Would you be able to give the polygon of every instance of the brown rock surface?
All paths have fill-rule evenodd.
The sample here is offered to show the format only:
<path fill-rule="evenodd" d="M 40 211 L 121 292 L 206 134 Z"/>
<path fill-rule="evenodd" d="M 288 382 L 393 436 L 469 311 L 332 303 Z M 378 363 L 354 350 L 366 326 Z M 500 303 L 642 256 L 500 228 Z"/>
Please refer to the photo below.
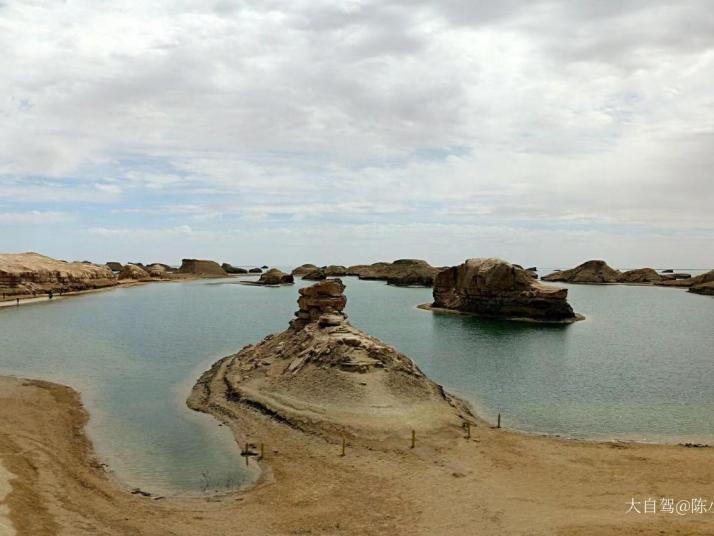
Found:
<path fill-rule="evenodd" d="M 548 322 L 572 322 L 579 319 L 567 301 L 567 289 L 545 285 L 533 279 L 526 271 L 500 259 L 491 258 L 487 259 L 470 259 L 461 264 L 438 273 L 434 286 L 432 308 L 453 310 L 482 316 L 512 319 L 524 319 Z"/>
<path fill-rule="evenodd" d="M 605 261 L 599 260 L 590 260 L 572 269 L 554 272 L 541 278 L 543 281 L 579 283 L 617 283 L 622 273 L 607 265 Z"/>
<path fill-rule="evenodd" d="M 384 280 L 393 285 L 402 286 L 432 286 L 436 275 L 442 268 L 433 267 L 423 260 L 415 259 L 400 259 L 391 263 L 383 262 L 379 262 L 369 265 L 357 265 L 351 266 L 345 271 L 349 275 L 357 275 L 360 279 L 369 280 Z"/>
<path fill-rule="evenodd" d="M 693 286 L 689 288 L 689 292 L 705 295 L 709 295 L 714 296 L 714 281 L 704 283 Z"/>
<path fill-rule="evenodd" d="M 690 287 L 694 287 L 702 285 L 706 283 L 714 282 L 714 270 L 699 275 L 694 277 L 671 280 L 665 280 L 658 284 L 662 286 L 683 287 L 685 288 Z"/>
<path fill-rule="evenodd" d="M 122 263 L 116 262 L 111 261 L 106 263 L 107 267 L 114 272 L 120 272 L 123 267 Z"/>
<path fill-rule="evenodd" d="M 178 271 L 179 273 L 196 275 L 203 277 L 223 277 L 227 276 L 226 271 L 214 261 L 209 260 L 187 259 L 183 259 L 182 264 Z"/>
<path fill-rule="evenodd" d="M 623 283 L 654 283 L 662 281 L 664 278 L 652 268 L 641 268 L 622 272 L 618 279 L 618 282 Z"/>
<path fill-rule="evenodd" d="M 0 293 L 7 295 L 19 295 L 65 291 L 77 291 L 109 287 L 117 284 L 116 278 L 112 272 L 106 265 L 101 266 L 79 262 L 73 262 L 69 263 L 32 252 L 16 254 L 0 254 Z"/>
<path fill-rule="evenodd" d="M 350 325 L 342 311 L 345 306 L 344 286 L 340 280 L 329 279 L 300 290 L 299 309 L 289 328 L 218 362 L 198 380 L 188 404 L 197 409 L 206 408 L 206 402 L 215 405 L 248 405 L 296 428 L 317 433 L 349 433 L 359 430 L 360 437 L 384 438 L 399 434 L 403 436 L 411 431 L 435 430 L 450 427 L 458 429 L 467 411 L 445 394 L 442 388 L 427 378 L 410 359 L 389 346 Z"/>
<path fill-rule="evenodd" d="M 307 280 L 311 280 L 316 281 L 325 279 L 327 277 L 324 269 L 320 268 L 316 268 L 312 270 L 305 273 L 302 277 L 302 279 Z"/>
<path fill-rule="evenodd" d="M 263 273 L 262 274 L 257 282 L 254 282 L 254 284 L 265 285 L 278 285 L 291 284 L 294 282 L 294 278 L 292 274 L 287 274 L 276 268 L 272 268 Z"/>
<path fill-rule="evenodd" d="M 248 273 L 248 270 L 244 268 L 238 267 L 236 267 L 228 263 L 223 263 L 221 266 L 227 274 L 244 274 Z"/>
<path fill-rule="evenodd" d="M 147 280 L 151 278 L 151 276 L 148 271 L 136 265 L 132 264 L 126 264 L 121 271 L 117 276 L 119 280 Z"/>
<path fill-rule="evenodd" d="M 314 265 L 315 264 L 306 263 L 292 270 L 291 274 L 294 276 L 301 276 L 306 274 L 314 270 L 318 269 L 318 266 Z"/>
<path fill-rule="evenodd" d="M 339 277 L 348 275 L 346 267 L 341 265 L 328 265 L 323 268 L 324 272 L 327 277 Z"/>

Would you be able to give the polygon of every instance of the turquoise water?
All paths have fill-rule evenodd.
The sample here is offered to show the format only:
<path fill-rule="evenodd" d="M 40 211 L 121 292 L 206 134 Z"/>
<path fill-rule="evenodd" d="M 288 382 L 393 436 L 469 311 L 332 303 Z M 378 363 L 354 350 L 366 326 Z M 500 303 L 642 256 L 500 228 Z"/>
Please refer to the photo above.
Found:
<path fill-rule="evenodd" d="M 504 425 L 522 430 L 582 438 L 617 438 L 668 442 L 713 440 L 714 429 L 714 299 L 672 289 L 630 286 L 569 286 L 571 304 L 588 319 L 569 326 L 551 326 L 432 314 L 414 307 L 430 301 L 431 289 L 391 287 L 346 277 L 347 312 L 353 324 L 391 344 L 414 359 L 428 376 L 469 400 L 489 421 L 502 412 Z M 58 381 L 78 388 L 91 415 L 89 431 L 99 453 L 124 483 L 158 493 L 189 493 L 237 487 L 254 479 L 254 467 L 246 468 L 229 431 L 208 416 L 189 411 L 184 402 L 194 380 L 214 361 L 285 327 L 295 312 L 298 287 L 265 288 L 235 284 L 234 280 L 155 284 L 121 289 L 48 303 L 0 310 L 0 372 Z"/>

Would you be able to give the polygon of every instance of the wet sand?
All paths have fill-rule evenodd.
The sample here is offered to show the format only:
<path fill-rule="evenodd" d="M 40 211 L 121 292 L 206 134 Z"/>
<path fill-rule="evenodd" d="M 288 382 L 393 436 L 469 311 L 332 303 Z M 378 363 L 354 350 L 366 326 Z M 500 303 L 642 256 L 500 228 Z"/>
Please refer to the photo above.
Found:
<path fill-rule="evenodd" d="M 631 499 L 670 497 L 676 500 L 702 497 L 714 500 L 714 448 L 565 441 L 494 429 L 482 422 L 471 430 L 470 440 L 458 428 L 432 437 L 417 437 L 416 448 L 410 449 L 410 437 L 376 443 L 355 439 L 348 444 L 345 457 L 340 456 L 340 439 L 301 432 L 248 408 L 222 418 L 240 433 L 238 442 L 265 443 L 262 478 L 252 490 L 196 498 L 159 498 L 134 495 L 99 463 L 83 430 L 88 418 L 77 393 L 70 388 L 46 382 L 0 377 L 0 476 L 10 475 L 11 488 L 0 508 L 0 527 L 10 519 L 17 535 L 272 535 L 304 534 L 529 535 L 711 535 L 714 531 L 714 514 L 626 514 Z"/>

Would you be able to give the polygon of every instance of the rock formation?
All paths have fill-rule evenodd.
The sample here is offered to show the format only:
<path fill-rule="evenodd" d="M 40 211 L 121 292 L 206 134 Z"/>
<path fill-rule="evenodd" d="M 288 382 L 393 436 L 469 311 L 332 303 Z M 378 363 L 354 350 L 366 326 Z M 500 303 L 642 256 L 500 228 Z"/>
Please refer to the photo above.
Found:
<path fill-rule="evenodd" d="M 178 271 L 179 273 L 195 275 L 203 277 L 223 277 L 227 276 L 226 271 L 214 261 L 209 260 L 187 259 L 183 259 L 182 264 Z"/>
<path fill-rule="evenodd" d="M 272 268 L 262 274 L 257 282 L 248 282 L 246 283 L 261 285 L 280 285 L 291 284 L 294 282 L 294 278 L 291 274 L 287 274 L 276 268 Z"/>
<path fill-rule="evenodd" d="M 392 263 L 380 262 L 369 265 L 354 265 L 346 269 L 346 274 L 351 275 L 355 275 L 364 280 L 382 280 L 386 281 L 390 284 L 400 286 L 432 286 L 436 275 L 442 268 L 437 268 L 430 265 L 425 260 L 413 259 L 399 259 Z"/>
<path fill-rule="evenodd" d="M 114 272 L 120 272 L 124 266 L 120 263 L 111 261 L 106 263 L 107 267 Z"/>
<path fill-rule="evenodd" d="M 652 268 L 641 268 L 622 272 L 619 277 L 617 282 L 624 283 L 655 283 L 665 279 Z"/>
<path fill-rule="evenodd" d="M 144 269 L 136 265 L 132 264 L 126 264 L 118 275 L 118 280 L 147 280 L 151 278 L 151 275 Z"/>
<path fill-rule="evenodd" d="M 339 277 L 347 275 L 347 267 L 340 265 L 328 265 L 323 268 L 324 272 L 327 277 Z"/>
<path fill-rule="evenodd" d="M 621 275 L 620 271 L 613 269 L 607 265 L 605 261 L 599 260 L 590 260 L 572 269 L 552 273 L 541 278 L 542 280 L 554 282 L 558 281 L 562 282 L 579 283 L 617 283 Z"/>
<path fill-rule="evenodd" d="M 259 274 L 263 272 L 264 271 L 260 268 L 256 267 L 248 270 L 248 273 L 257 274 Z"/>
<path fill-rule="evenodd" d="M 218 362 L 198 380 L 188 401 L 189 407 L 219 415 L 241 411 L 258 411 L 300 430 L 331 436 L 353 435 L 362 439 L 408 438 L 412 431 L 442 430 L 449 429 L 461 435 L 463 420 L 474 418 L 460 402 L 448 396 L 441 387 L 428 379 L 410 359 L 384 343 L 351 326 L 343 313 L 346 303 L 341 280 L 329 279 L 300 290 L 299 309 L 289 328 Z"/>
<path fill-rule="evenodd" d="M 486 317 L 565 323 L 572 322 L 579 319 L 567 301 L 567 289 L 544 285 L 533 279 L 526 271 L 500 259 L 490 258 L 488 259 L 469 259 L 462 264 L 443 271 L 437 275 L 433 291 L 434 301 L 430 308 L 438 310 L 443 309 L 473 314 Z"/>
<path fill-rule="evenodd" d="M 307 263 L 300 266 L 292 270 L 291 274 L 294 276 L 302 276 L 318 268 L 319 267 L 313 264 Z"/>
<path fill-rule="evenodd" d="M 155 263 L 147 266 L 146 271 L 152 278 L 167 278 L 169 273 L 165 264 Z"/>
<path fill-rule="evenodd" d="M 100 266 L 78 262 L 70 263 L 30 252 L 18 254 L 0 254 L 0 293 L 6 296 L 23 295 L 38 293 L 79 291 L 84 290 L 102 288 L 116 285 L 117 281 L 115 276 L 107 266 Z"/>
<path fill-rule="evenodd" d="M 698 284 L 689 288 L 689 292 L 705 295 L 714 296 L 714 281 Z"/>
<path fill-rule="evenodd" d="M 671 280 L 667 280 L 657 283 L 661 286 L 681 287 L 685 288 L 692 287 L 697 287 L 714 281 L 714 270 L 699 275 L 694 277 Z M 678 275 L 686 275 L 684 274 L 675 274 Z"/>
<path fill-rule="evenodd" d="M 227 263 L 223 263 L 221 266 L 226 273 L 231 274 L 244 274 L 249 273 L 247 272 L 249 271 L 244 268 L 232 266 L 231 264 Z"/>
<path fill-rule="evenodd" d="M 312 280 L 317 281 L 326 279 L 326 274 L 324 269 L 320 268 L 317 268 L 305 273 L 302 277 L 303 280 Z"/>

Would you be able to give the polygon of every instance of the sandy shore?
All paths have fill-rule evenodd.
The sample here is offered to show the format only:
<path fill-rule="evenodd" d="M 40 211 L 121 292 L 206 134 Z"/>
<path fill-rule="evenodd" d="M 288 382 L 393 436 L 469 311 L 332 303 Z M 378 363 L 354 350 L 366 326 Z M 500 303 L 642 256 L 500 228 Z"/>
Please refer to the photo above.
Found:
<path fill-rule="evenodd" d="M 3 481 L 12 485 L 0 508 L 0 528 L 10 522 L 18 535 L 272 535 L 306 534 L 527 535 L 706 535 L 714 533 L 714 514 L 626 514 L 631 499 L 665 498 L 686 499 L 702 497 L 714 500 L 714 448 L 573 442 L 492 429 L 483 423 L 473 429 L 469 440 L 458 430 L 417 438 L 416 448 L 409 449 L 409 438 L 377 443 L 352 441 L 341 458 L 339 440 L 302 433 L 249 409 L 224 417 L 235 429 L 240 421 L 241 436 L 266 445 L 262 479 L 250 491 L 191 499 L 156 499 L 134 495 L 108 475 L 97 461 L 84 431 L 87 418 L 78 394 L 69 388 L 46 382 L 0 377 L 0 496 Z"/>

